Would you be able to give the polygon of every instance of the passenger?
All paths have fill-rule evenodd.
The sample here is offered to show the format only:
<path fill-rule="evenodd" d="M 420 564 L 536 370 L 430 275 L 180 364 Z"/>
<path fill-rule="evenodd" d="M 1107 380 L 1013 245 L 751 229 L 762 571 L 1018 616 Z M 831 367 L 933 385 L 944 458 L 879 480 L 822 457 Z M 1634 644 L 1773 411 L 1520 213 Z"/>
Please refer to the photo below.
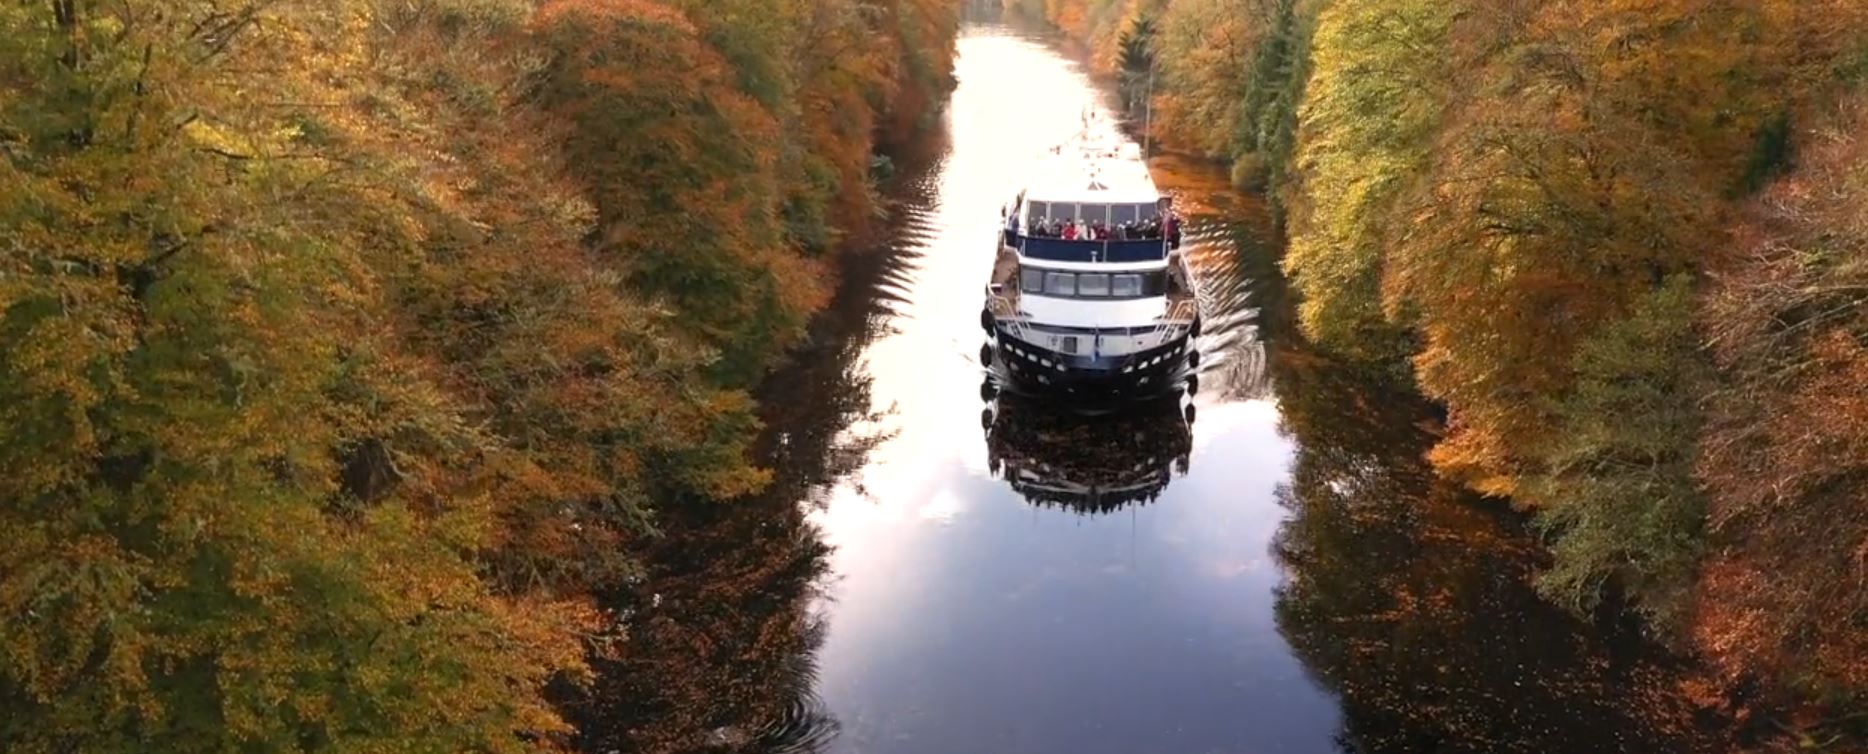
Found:
<path fill-rule="evenodd" d="M 1174 248 L 1178 248 L 1181 241 L 1181 237 L 1178 216 L 1171 214 L 1165 218 L 1164 225 L 1164 231 L 1170 247 Z"/>
<path fill-rule="evenodd" d="M 1077 240 L 1078 234 L 1077 226 L 1075 223 L 1065 224 L 1062 233 L 1063 240 Z"/>

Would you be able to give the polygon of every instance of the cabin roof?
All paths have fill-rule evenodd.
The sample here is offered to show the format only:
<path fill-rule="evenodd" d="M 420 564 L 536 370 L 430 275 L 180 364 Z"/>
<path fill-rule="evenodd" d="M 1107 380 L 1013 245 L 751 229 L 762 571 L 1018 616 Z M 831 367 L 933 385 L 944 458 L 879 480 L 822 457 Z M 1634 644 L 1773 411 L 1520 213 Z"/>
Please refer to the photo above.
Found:
<path fill-rule="evenodd" d="M 1047 152 L 1039 162 L 1026 189 L 1025 201 L 1070 203 L 1133 204 L 1153 204 L 1161 198 L 1135 143 L 1111 139 L 1074 141 Z"/>

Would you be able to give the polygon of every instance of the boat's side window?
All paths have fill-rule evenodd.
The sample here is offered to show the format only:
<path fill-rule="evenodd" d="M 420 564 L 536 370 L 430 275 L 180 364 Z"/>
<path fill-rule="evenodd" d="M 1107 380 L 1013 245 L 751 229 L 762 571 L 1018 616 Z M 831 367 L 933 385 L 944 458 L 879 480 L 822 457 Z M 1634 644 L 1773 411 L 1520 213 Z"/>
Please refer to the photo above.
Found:
<path fill-rule="evenodd" d="M 1110 277 L 1105 274 L 1097 274 L 1085 273 L 1078 275 L 1077 286 L 1078 295 L 1086 297 L 1107 297 L 1110 293 Z"/>
<path fill-rule="evenodd" d="M 1111 295 L 1118 297 L 1139 297 L 1143 295 L 1142 275 L 1136 274 L 1116 274 L 1111 277 Z"/>
<path fill-rule="evenodd" d="M 1024 293 L 1042 293 L 1044 284 L 1044 271 L 1040 269 L 1030 268 L 1021 269 L 1021 288 Z"/>
<path fill-rule="evenodd" d="M 1075 296 L 1077 291 L 1077 275 L 1070 273 L 1048 272 L 1046 276 L 1044 289 L 1047 294 L 1062 296 Z"/>
<path fill-rule="evenodd" d="M 1033 225 L 1050 217 L 1050 204 L 1046 202 L 1032 201 L 1029 204 L 1029 210 L 1028 218 Z"/>
<path fill-rule="evenodd" d="M 1136 222 L 1138 219 L 1138 207 L 1135 205 L 1113 205 L 1111 213 L 1111 224 L 1118 226 Z"/>
<path fill-rule="evenodd" d="M 1165 295 L 1167 290 L 1167 274 L 1163 272 L 1151 272 L 1145 276 L 1144 295 L 1153 296 Z"/>
<path fill-rule="evenodd" d="M 1159 207 L 1154 204 L 1136 205 L 1140 215 L 1140 219 L 1145 221 L 1151 219 L 1158 218 L 1160 215 Z"/>

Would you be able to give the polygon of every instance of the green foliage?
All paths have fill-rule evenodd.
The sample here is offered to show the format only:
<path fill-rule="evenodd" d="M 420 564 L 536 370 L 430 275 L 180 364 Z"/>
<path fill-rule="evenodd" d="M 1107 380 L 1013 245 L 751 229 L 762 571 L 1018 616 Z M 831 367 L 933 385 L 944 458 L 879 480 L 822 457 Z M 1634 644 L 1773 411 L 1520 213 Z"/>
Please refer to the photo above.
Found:
<path fill-rule="evenodd" d="M 1757 192 L 1771 179 L 1790 169 L 1793 156 L 1791 137 L 1791 115 L 1786 111 L 1777 114 L 1766 121 L 1759 131 L 1739 185 L 1739 192 L 1747 194 Z"/>
<path fill-rule="evenodd" d="M 1157 73 L 1156 68 L 1155 38 L 1157 31 L 1154 19 L 1146 15 L 1135 19 L 1127 29 L 1123 31 L 1117 43 L 1117 68 L 1120 92 L 1126 109 L 1132 114 L 1147 106 L 1146 98 L 1151 95 Z"/>
<path fill-rule="evenodd" d="M 1420 52 L 1445 46 L 1458 5 L 1420 0 L 1381 0 L 1374 2 L 1335 4 L 1320 15 L 1305 102 L 1299 117 L 1298 183 L 1285 269 L 1302 297 L 1300 315 L 1306 334 L 1320 345 L 1367 359 L 1393 361 L 1404 356 L 1408 345 L 1382 309 L 1381 287 L 1384 258 L 1399 230 L 1389 225 L 1406 219 L 1397 206 L 1406 192 L 1425 173 L 1444 110 L 1447 60 Z"/>
<path fill-rule="evenodd" d="M 1586 611 L 1594 606 L 1604 584 L 1612 580 L 1626 590 L 1659 627 L 1678 636 L 1690 605 L 1696 564 L 1703 550 L 1705 503 L 1694 474 L 1697 441 L 1702 423 L 1699 399 L 1710 386 L 1710 375 L 1693 329 L 1695 295 L 1689 278 L 1677 276 L 1639 301 L 1626 317 L 1602 329 L 1578 348 L 1575 389 L 1557 407 L 1558 426 L 1551 448 L 1541 452 L 1548 469 L 1528 479 L 1521 498 L 1538 509 L 1538 524 L 1553 537 L 1554 565 L 1539 580 L 1540 589 L 1563 603 Z"/>
<path fill-rule="evenodd" d="M 1304 95 L 1310 62 L 1309 22 L 1300 13 L 1299 0 L 1272 0 L 1264 32 L 1252 57 L 1251 71 L 1246 81 L 1242 115 L 1234 141 L 1234 158 L 1257 154 L 1267 167 L 1267 186 L 1280 187 L 1286 185 L 1297 144 L 1298 114 Z M 1273 210 L 1281 216 L 1284 208 L 1281 197 L 1273 195 Z"/>

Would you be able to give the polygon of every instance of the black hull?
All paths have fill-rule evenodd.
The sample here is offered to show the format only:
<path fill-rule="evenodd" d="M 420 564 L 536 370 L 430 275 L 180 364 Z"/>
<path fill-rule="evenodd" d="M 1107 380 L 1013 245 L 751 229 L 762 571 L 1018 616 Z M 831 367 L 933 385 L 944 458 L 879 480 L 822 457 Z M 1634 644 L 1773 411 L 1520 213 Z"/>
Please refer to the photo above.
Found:
<path fill-rule="evenodd" d="M 1135 398 L 1159 395 L 1178 389 L 1186 375 L 1191 344 L 1185 335 L 1159 347 L 1133 355 L 1100 357 L 1063 353 L 1035 346 L 1012 337 L 1001 327 L 996 327 L 991 344 L 994 372 L 1022 392 L 1096 398 Z"/>

